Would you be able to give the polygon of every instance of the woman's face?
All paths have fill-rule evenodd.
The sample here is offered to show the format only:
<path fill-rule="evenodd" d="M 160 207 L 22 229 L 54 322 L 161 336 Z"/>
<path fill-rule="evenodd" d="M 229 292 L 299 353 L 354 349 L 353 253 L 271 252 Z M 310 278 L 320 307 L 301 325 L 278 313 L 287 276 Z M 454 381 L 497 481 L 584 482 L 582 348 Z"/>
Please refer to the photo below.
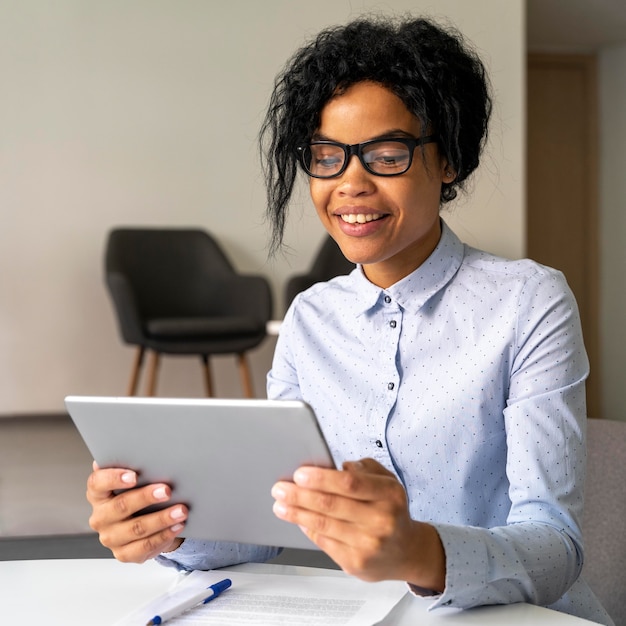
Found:
<path fill-rule="evenodd" d="M 446 163 L 439 155 L 436 142 L 424 145 L 425 161 L 422 157 L 420 147 L 416 148 L 410 170 L 398 176 L 382 177 L 369 173 L 355 156 L 351 157 L 346 169 L 340 177 L 328 179 L 310 178 L 310 192 L 319 217 L 329 233 L 336 241 L 348 259 L 361 264 L 369 280 L 378 286 L 387 287 L 414 271 L 433 251 L 440 239 L 439 205 L 442 182 L 450 182 L 454 177 L 445 175 Z M 377 138 L 393 136 L 417 138 L 421 136 L 420 122 L 395 94 L 377 83 L 361 81 L 328 102 L 321 112 L 321 123 L 314 138 L 354 144 Z"/>

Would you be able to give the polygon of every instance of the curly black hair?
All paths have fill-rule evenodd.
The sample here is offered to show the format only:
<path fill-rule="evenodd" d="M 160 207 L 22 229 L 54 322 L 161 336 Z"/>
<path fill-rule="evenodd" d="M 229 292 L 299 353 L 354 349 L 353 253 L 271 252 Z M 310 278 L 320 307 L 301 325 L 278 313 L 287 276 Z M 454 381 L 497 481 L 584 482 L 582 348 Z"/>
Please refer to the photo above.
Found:
<path fill-rule="evenodd" d="M 476 168 L 487 137 L 487 129 L 492 106 L 489 83 L 483 63 L 457 30 L 443 27 L 423 18 L 376 18 L 359 18 L 345 25 L 325 29 L 311 42 L 297 51 L 277 77 L 260 134 L 261 159 L 267 187 L 267 215 L 272 225 L 271 252 L 275 252 L 282 244 L 287 209 L 297 174 L 296 146 L 309 141 L 319 126 L 321 111 L 331 98 L 356 83 L 366 81 L 379 83 L 393 92 L 420 121 L 423 133 L 436 134 L 439 151 L 456 175 L 454 181 L 442 185 L 441 204 L 456 198 L 457 190 Z"/>

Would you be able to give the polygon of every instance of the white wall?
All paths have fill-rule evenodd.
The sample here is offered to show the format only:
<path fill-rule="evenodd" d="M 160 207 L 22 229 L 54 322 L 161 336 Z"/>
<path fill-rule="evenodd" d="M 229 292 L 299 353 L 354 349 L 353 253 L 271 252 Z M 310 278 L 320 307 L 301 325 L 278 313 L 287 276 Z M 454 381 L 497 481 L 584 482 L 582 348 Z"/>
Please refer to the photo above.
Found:
<path fill-rule="evenodd" d="M 626 366 L 624 362 L 626 351 L 626 177 L 623 170 L 626 165 L 626 43 L 618 46 L 603 49 L 599 55 L 600 113 L 600 194 L 601 314 L 600 327 L 601 335 L 603 418 L 626 420 L 626 401 L 623 396 L 626 385 Z"/>
<path fill-rule="evenodd" d="M 304 193 L 294 205 L 286 240 L 293 250 L 286 257 L 267 262 L 263 187 L 256 156 L 256 136 L 275 74 L 295 48 L 323 26 L 344 21 L 364 11 L 425 13 L 435 17 L 448 16 L 477 46 L 490 69 L 497 101 L 489 153 L 470 199 L 459 202 L 449 222 L 467 242 L 513 257 L 524 254 L 523 0 L 458 0 L 381 2 L 346 0 L 231 0 L 227 3 L 208 0 L 112 0 L 107 2 L 22 0 L 0 3 L 0 211 L 0 414 L 59 410 L 67 393 L 115 394 L 124 393 L 132 352 L 121 344 L 102 278 L 102 250 L 107 230 L 116 225 L 198 225 L 217 234 L 239 270 L 266 274 L 274 284 L 278 313 L 282 306 L 282 292 L 287 276 L 306 268 L 323 235 Z M 200 375 L 195 361 L 169 358 L 163 365 L 160 395 L 202 395 Z M 218 358 L 217 391 L 222 395 L 240 395 L 232 359 Z M 257 394 L 264 392 L 264 372 L 269 366 L 273 344 L 271 339 L 253 355 Z"/>

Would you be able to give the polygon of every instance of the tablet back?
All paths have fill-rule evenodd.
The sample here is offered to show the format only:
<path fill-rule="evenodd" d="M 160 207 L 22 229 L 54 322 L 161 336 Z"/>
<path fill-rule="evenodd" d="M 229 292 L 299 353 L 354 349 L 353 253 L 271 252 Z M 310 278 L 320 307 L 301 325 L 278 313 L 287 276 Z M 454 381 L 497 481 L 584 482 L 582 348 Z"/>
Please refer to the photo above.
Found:
<path fill-rule="evenodd" d="M 141 485 L 164 481 L 174 489 L 169 505 L 178 502 L 187 504 L 191 510 L 182 536 L 190 538 L 230 541 L 287 547 L 315 549 L 315 545 L 294 525 L 277 519 L 272 511 L 271 487 L 278 479 L 290 480 L 295 469 L 302 465 L 333 467 L 333 462 L 312 410 L 306 403 L 297 401 L 210 399 L 120 398 L 68 396 L 65 406 L 99 467 L 124 467 L 137 471 Z"/>

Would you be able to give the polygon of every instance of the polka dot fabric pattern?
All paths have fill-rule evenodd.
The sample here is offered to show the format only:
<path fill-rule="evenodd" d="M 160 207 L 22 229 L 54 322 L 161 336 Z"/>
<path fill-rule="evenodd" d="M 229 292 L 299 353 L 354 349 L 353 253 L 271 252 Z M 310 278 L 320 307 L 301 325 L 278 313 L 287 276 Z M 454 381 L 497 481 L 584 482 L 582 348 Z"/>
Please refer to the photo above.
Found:
<path fill-rule="evenodd" d="M 579 579 L 583 555 L 580 522 L 584 476 L 585 380 L 589 372 L 576 303 L 562 273 L 529 260 L 509 261 L 465 246 L 444 223 L 442 238 L 432 255 L 413 273 L 385 290 L 368 282 L 359 266 L 349 275 L 318 284 L 297 296 L 284 318 L 268 383 L 269 398 L 303 399 L 313 406 L 337 463 L 370 456 L 395 473 L 406 489 L 412 518 L 435 524 L 445 547 L 448 573 L 446 590 L 433 604 L 466 608 L 483 604 L 524 601 L 556 607 L 590 619 L 606 619 L 590 590 Z"/>

